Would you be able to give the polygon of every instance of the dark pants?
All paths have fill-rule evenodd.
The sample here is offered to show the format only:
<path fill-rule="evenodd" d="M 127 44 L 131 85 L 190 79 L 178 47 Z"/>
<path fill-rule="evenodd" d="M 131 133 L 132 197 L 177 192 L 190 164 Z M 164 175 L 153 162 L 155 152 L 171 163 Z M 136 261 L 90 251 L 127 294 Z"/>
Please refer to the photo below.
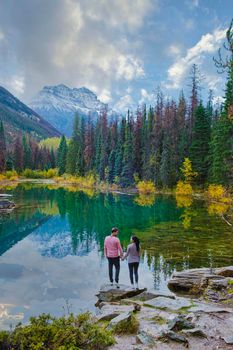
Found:
<path fill-rule="evenodd" d="M 134 282 L 133 274 L 135 277 L 135 282 L 138 283 L 138 272 L 139 262 L 133 262 L 135 263 L 130 263 L 128 264 L 129 268 L 130 280 L 132 285 Z"/>
<path fill-rule="evenodd" d="M 113 283 L 113 266 L 115 266 L 115 281 L 117 284 L 119 280 L 120 264 L 120 259 L 119 257 L 109 258 L 108 256 L 109 272 L 109 278 L 111 283 Z"/>

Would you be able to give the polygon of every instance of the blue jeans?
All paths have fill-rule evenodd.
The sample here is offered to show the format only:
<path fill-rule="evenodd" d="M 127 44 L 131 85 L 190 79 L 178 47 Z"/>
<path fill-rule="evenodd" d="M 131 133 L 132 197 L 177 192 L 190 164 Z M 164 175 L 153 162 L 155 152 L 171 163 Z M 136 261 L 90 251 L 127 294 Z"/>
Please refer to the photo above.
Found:
<path fill-rule="evenodd" d="M 135 278 L 135 282 L 138 283 L 138 272 L 139 262 L 136 262 L 132 263 L 128 263 L 130 278 L 131 284 L 135 283 L 134 282 L 134 281 L 133 274 Z"/>

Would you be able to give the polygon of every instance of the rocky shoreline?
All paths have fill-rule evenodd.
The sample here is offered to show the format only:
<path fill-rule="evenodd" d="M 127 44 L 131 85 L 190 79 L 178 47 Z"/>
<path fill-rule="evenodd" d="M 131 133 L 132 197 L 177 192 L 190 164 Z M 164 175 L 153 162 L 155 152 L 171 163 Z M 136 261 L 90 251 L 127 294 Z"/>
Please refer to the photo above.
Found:
<path fill-rule="evenodd" d="M 108 285 L 103 286 L 97 295 L 98 299 L 96 306 L 98 307 L 97 318 L 98 322 L 106 324 L 107 329 L 113 330 L 116 335 L 116 344 L 110 347 L 111 350 L 146 350 L 150 349 L 167 350 L 173 350 L 187 348 L 195 350 L 233 349 L 233 300 L 233 266 L 217 269 L 195 269 L 174 273 L 168 284 L 170 289 L 186 295 L 177 295 L 172 292 L 166 294 L 150 292 L 145 289 L 133 290 L 127 286 L 121 285 L 120 290 Z"/>

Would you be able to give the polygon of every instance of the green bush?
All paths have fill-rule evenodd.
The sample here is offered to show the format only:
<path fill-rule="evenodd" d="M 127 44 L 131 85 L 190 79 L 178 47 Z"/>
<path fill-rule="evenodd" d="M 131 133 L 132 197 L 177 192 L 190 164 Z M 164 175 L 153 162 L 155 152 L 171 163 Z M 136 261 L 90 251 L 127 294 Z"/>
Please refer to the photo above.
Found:
<path fill-rule="evenodd" d="M 9 170 L 7 171 L 6 171 L 5 175 L 8 180 L 13 180 L 18 178 L 18 175 L 16 171 L 14 170 Z"/>
<path fill-rule="evenodd" d="M 31 317 L 29 325 L 23 326 L 20 324 L 10 333 L 3 331 L 0 332 L 0 350 L 6 350 L 10 349 L 19 350 L 46 350 L 44 349 L 53 350 L 103 350 L 115 343 L 115 341 L 110 332 L 106 330 L 99 324 L 95 323 L 90 313 L 86 313 L 76 316 L 71 314 L 67 317 L 54 318 L 48 314 L 43 314 L 38 317 Z"/>
<path fill-rule="evenodd" d="M 57 169 L 50 169 L 46 171 L 47 170 L 39 170 L 25 169 L 22 174 L 24 177 L 34 179 L 45 179 L 52 178 L 56 176 L 57 176 Z"/>

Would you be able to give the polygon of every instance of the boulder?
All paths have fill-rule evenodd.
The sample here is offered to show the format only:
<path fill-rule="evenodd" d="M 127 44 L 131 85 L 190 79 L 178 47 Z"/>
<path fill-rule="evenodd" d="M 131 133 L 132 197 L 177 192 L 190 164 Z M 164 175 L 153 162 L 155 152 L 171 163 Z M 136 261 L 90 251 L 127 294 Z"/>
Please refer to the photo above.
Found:
<path fill-rule="evenodd" d="M 201 337 L 207 338 L 207 335 L 199 328 L 195 328 L 191 329 L 184 329 L 181 331 L 184 335 L 188 336 L 192 336 Z"/>
<path fill-rule="evenodd" d="M 219 290 L 227 288 L 228 284 L 228 282 L 226 278 L 216 278 L 209 281 L 209 286 L 214 289 Z"/>
<path fill-rule="evenodd" d="M 122 323 L 131 321 L 132 315 L 132 313 L 130 312 L 126 312 L 128 313 L 123 313 L 112 319 L 109 324 L 107 328 L 109 330 L 113 329 L 113 328 Z"/>
<path fill-rule="evenodd" d="M 97 317 L 98 321 L 110 321 L 114 318 L 115 318 L 121 314 L 118 312 L 113 312 L 111 313 L 105 313 L 98 316 Z"/>
<path fill-rule="evenodd" d="M 124 285 L 120 285 L 119 289 L 108 284 L 101 286 L 99 293 L 97 295 L 99 301 L 101 302 L 103 301 L 108 302 L 117 301 L 123 299 L 130 298 L 142 293 L 142 292 L 146 291 L 146 288 L 135 290 L 128 286 Z"/>
<path fill-rule="evenodd" d="M 136 339 L 137 343 L 138 343 L 142 344 L 146 346 L 150 346 L 154 344 L 154 339 L 151 335 L 144 331 L 141 331 L 137 334 Z"/>
<path fill-rule="evenodd" d="M 170 331 L 165 331 L 163 332 L 161 337 L 159 338 L 162 339 L 169 339 L 174 341 L 183 343 L 188 344 L 188 341 L 186 337 L 180 334 L 177 334 L 176 332 L 169 330 Z"/>
<path fill-rule="evenodd" d="M 216 270 L 216 274 L 221 276 L 228 277 L 233 277 L 233 266 L 226 266 L 228 267 L 218 268 Z"/>
<path fill-rule="evenodd" d="M 224 337 L 223 340 L 224 340 L 226 344 L 231 345 L 233 345 L 233 336 L 229 336 L 231 337 Z"/>
<path fill-rule="evenodd" d="M 182 297 L 177 297 L 176 299 L 172 299 L 163 297 L 158 297 L 147 301 L 144 305 L 146 306 L 153 307 L 158 309 L 162 309 L 167 310 L 165 309 L 174 310 L 172 311 L 178 310 L 182 308 L 191 308 L 193 304 L 192 305 L 192 301 Z"/>
<path fill-rule="evenodd" d="M 168 322 L 168 328 L 171 330 L 175 331 L 179 331 L 185 329 L 191 329 L 195 328 L 195 325 L 191 322 L 187 320 L 184 316 L 178 316 Z"/>
<path fill-rule="evenodd" d="M 168 298 L 175 299 L 175 294 L 171 293 L 156 293 L 148 291 L 145 291 L 141 293 L 140 294 L 133 297 L 130 299 L 141 301 L 146 301 L 159 297 L 164 297 Z"/>
<path fill-rule="evenodd" d="M 182 291 L 190 293 L 197 294 L 201 292 L 208 286 L 209 286 L 215 289 L 222 289 L 227 287 L 227 279 L 224 277 L 233 277 L 233 266 L 227 266 L 229 267 L 218 268 L 212 269 L 214 268 L 208 268 L 192 269 L 173 273 L 172 277 L 168 284 L 169 289 L 173 291 Z"/>
<path fill-rule="evenodd" d="M 198 313 L 231 313 L 233 309 L 225 307 L 221 307 L 205 303 L 200 302 L 196 302 L 190 309 L 191 312 Z"/>
<path fill-rule="evenodd" d="M 15 203 L 11 201 L 7 200 L 0 200 L 0 210 L 6 210 L 11 209 L 15 207 Z"/>

